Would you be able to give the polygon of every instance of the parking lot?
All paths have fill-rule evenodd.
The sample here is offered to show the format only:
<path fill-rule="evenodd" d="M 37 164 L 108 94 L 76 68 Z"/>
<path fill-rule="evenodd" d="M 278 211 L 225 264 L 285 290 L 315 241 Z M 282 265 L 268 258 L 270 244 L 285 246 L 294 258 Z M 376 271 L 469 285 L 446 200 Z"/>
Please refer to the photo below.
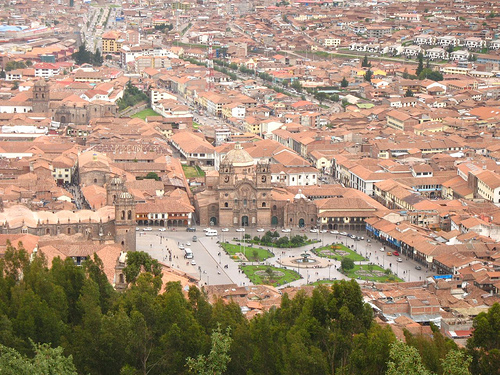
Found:
<path fill-rule="evenodd" d="M 142 226 L 137 232 L 137 250 L 145 251 L 164 263 L 181 270 L 200 279 L 202 284 L 219 285 L 233 283 L 239 285 L 249 285 L 249 280 L 239 270 L 239 263 L 232 260 L 219 246 L 218 241 L 242 241 L 245 235 L 256 236 L 262 236 L 268 229 L 262 228 L 212 228 L 217 230 L 217 236 L 206 237 L 203 228 L 197 227 L 195 232 L 189 232 L 184 228 L 179 228 L 160 230 L 156 227 L 146 230 Z M 419 281 L 430 275 L 425 269 L 415 269 L 420 266 L 415 262 L 396 254 L 376 240 L 367 238 L 365 232 L 343 232 L 311 230 L 295 228 L 277 229 L 278 234 L 292 237 L 298 234 L 306 236 L 319 242 L 299 248 L 274 249 L 275 256 L 266 260 L 265 264 L 280 266 L 279 262 L 282 257 L 297 257 L 306 250 L 337 243 L 343 244 L 368 259 L 372 263 L 380 266 L 385 269 L 390 269 L 401 279 L 405 281 Z M 331 260 L 331 266 L 312 270 L 296 268 L 303 278 L 292 285 L 302 285 L 324 279 L 340 279 L 346 277 L 336 270 L 341 266 L 339 261 Z M 189 247 L 192 251 L 193 259 L 186 259 L 184 248 Z M 192 241 L 195 235 L 197 242 Z"/>

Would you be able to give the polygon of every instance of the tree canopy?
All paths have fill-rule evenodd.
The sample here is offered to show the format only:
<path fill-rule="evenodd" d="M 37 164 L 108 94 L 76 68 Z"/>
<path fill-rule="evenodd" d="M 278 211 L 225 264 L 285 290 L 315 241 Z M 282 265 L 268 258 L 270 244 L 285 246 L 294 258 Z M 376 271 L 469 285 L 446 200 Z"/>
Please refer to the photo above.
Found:
<path fill-rule="evenodd" d="M 142 91 L 131 83 L 129 79 L 125 88 L 124 92 L 123 97 L 117 100 L 117 104 L 120 110 L 122 110 L 128 107 L 131 107 L 141 102 L 149 100 L 147 94 Z"/>
<path fill-rule="evenodd" d="M 433 326 L 432 337 L 414 336 L 405 331 L 406 343 L 398 342 L 389 325 L 383 326 L 375 324 L 371 307 L 363 302 L 363 296 L 358 282 L 341 280 L 328 287 L 320 286 L 308 293 L 300 289 L 292 299 L 285 293 L 279 306 L 248 320 L 234 302 L 217 299 L 209 303 L 203 290 L 193 287 L 183 290 L 179 282 L 161 285 L 159 265 L 145 253 L 129 251 L 126 275 L 131 282 L 128 289 L 120 293 L 115 291 L 108 281 L 101 260 L 95 255 L 79 267 L 70 259 L 54 258 L 50 269 L 42 252 L 29 256 L 20 243 L 16 247 L 8 242 L 4 256 L 0 261 L 0 374 L 135 374 L 187 374 L 190 368 L 195 374 L 260 374 L 264 375 L 333 374 L 402 375 L 409 374 L 469 375 L 498 373 L 500 337 L 500 305 L 495 305 L 486 313 L 479 314 L 474 323 L 475 334 L 468 344 L 467 351 L 459 349 Z M 264 235 L 272 238 L 270 232 Z"/>

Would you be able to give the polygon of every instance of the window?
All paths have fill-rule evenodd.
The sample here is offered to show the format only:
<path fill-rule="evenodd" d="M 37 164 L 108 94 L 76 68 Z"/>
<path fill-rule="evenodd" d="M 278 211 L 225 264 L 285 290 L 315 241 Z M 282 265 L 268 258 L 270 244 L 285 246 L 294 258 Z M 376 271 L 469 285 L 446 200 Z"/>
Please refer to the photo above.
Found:
<path fill-rule="evenodd" d="M 225 202 L 224 204 L 224 208 L 225 206 L 227 209 L 228 205 L 228 202 Z"/>
<path fill-rule="evenodd" d="M 263 202 L 262 205 L 263 208 L 267 207 L 266 206 L 266 202 Z"/>
<path fill-rule="evenodd" d="M 247 206 L 247 199 L 244 199 L 243 201 L 243 205 L 246 206 Z"/>
<path fill-rule="evenodd" d="M 275 206 L 274 204 L 272 207 L 273 210 L 276 210 L 277 208 L 276 204 Z"/>

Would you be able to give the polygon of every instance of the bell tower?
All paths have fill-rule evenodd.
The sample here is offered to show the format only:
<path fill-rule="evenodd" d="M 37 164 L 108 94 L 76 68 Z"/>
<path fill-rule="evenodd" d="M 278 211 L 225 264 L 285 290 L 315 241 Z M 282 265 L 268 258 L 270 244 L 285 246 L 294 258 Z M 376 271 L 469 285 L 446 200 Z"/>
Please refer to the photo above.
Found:
<path fill-rule="evenodd" d="M 224 188 L 233 187 L 235 182 L 235 173 L 234 168 L 232 164 L 228 162 L 223 162 L 220 164 L 219 173 L 219 188 Z"/>
<path fill-rule="evenodd" d="M 107 196 L 106 203 L 109 207 L 110 206 L 114 204 L 118 196 L 121 192 L 125 191 L 125 186 L 124 188 L 123 181 L 118 177 L 113 177 L 106 186 L 106 190 Z"/>
<path fill-rule="evenodd" d="M 136 251 L 136 232 L 135 234 L 136 218 L 135 201 L 133 196 L 128 191 L 121 191 L 117 196 L 115 200 L 115 242 L 121 244 L 125 251 Z"/>
<path fill-rule="evenodd" d="M 270 165 L 269 161 L 259 161 L 256 167 L 256 186 L 259 188 L 270 188 L 271 186 L 271 180 Z"/>
<path fill-rule="evenodd" d="M 48 112 L 49 108 L 50 98 L 50 88 L 47 82 L 43 79 L 38 79 L 34 84 L 33 92 L 32 103 L 33 112 L 39 113 L 43 113 Z"/>

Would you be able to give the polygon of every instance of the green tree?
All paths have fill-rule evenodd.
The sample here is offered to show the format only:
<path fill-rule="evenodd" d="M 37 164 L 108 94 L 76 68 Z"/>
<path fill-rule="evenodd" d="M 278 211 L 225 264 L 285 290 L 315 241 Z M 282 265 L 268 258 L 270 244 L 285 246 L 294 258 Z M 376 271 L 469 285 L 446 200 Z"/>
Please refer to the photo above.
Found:
<path fill-rule="evenodd" d="M 296 235 L 291 238 L 290 243 L 295 247 L 299 247 L 303 245 L 304 243 L 304 237 L 300 236 L 301 235 Z"/>
<path fill-rule="evenodd" d="M 228 363 L 232 360 L 229 353 L 232 341 L 230 334 L 230 328 L 227 328 L 225 332 L 222 332 L 220 325 L 215 329 L 210 338 L 212 343 L 210 353 L 207 355 L 199 355 L 196 359 L 189 357 L 187 360 L 187 366 L 191 372 L 200 375 L 221 375 L 226 371 Z"/>
<path fill-rule="evenodd" d="M 424 68 L 420 73 L 418 77 L 421 80 L 426 79 L 430 79 L 435 81 L 439 81 L 443 80 L 443 76 L 441 72 L 435 71 L 429 68 Z"/>
<path fill-rule="evenodd" d="M 22 69 L 26 68 L 26 63 L 23 61 L 17 61 L 13 60 L 6 63 L 5 69 L 6 71 L 10 71 L 18 69 Z"/>
<path fill-rule="evenodd" d="M 92 64 L 96 66 L 102 66 L 103 62 L 103 58 L 99 48 L 97 48 L 95 53 L 93 55 L 92 53 L 91 60 Z"/>
<path fill-rule="evenodd" d="M 412 90 L 410 89 L 408 89 L 405 94 L 405 97 L 414 97 L 414 94 Z"/>
<path fill-rule="evenodd" d="M 426 369 L 422 363 L 421 358 L 417 350 L 401 341 L 397 340 L 391 346 L 389 357 L 387 375 L 431 375 L 431 373 Z"/>
<path fill-rule="evenodd" d="M 343 257 L 341 261 L 341 267 L 344 271 L 348 271 L 354 268 L 354 261 L 351 259 L 347 257 Z"/>
<path fill-rule="evenodd" d="M 160 178 L 157 173 L 153 172 L 148 172 L 146 176 L 143 178 L 148 179 L 152 179 L 158 181 L 160 181 Z"/>
<path fill-rule="evenodd" d="M 377 324 L 372 324 L 369 330 L 358 335 L 353 338 L 353 344 L 354 348 L 350 357 L 351 373 L 358 374 L 383 375 L 387 369 L 387 359 L 389 355 L 391 344 L 397 339 L 389 325 L 383 327 Z"/>
<path fill-rule="evenodd" d="M 320 102 L 320 106 L 323 102 L 323 101 L 327 99 L 328 95 L 324 92 L 318 92 L 314 94 L 314 98 Z"/>
<path fill-rule="evenodd" d="M 291 84 L 290 86 L 298 92 L 302 92 L 302 85 L 299 80 L 294 80 Z"/>
<path fill-rule="evenodd" d="M 361 67 L 370 67 L 372 66 L 368 59 L 368 57 L 369 56 L 365 55 L 361 65 Z"/>
<path fill-rule="evenodd" d="M 84 43 L 79 46 L 78 52 L 73 53 L 72 57 L 77 65 L 81 65 L 87 63 L 92 63 L 92 53 L 86 49 L 86 44 Z"/>
<path fill-rule="evenodd" d="M 123 97 L 118 100 L 117 103 L 120 110 L 133 106 L 141 102 L 148 100 L 148 96 L 142 91 L 132 84 L 133 83 L 129 80 L 126 85 L 124 92 Z"/>
<path fill-rule="evenodd" d="M 416 69 L 416 75 L 419 76 L 422 72 L 424 69 L 424 65 L 423 61 L 424 57 L 422 53 L 423 52 L 420 52 L 417 57 L 418 63 L 418 65 Z"/>
<path fill-rule="evenodd" d="M 51 348 L 49 344 L 35 344 L 31 341 L 35 355 L 33 359 L 22 355 L 14 349 L 5 346 L 0 344 L 0 372 L 4 375 L 77 375 L 76 369 L 72 361 L 72 356 L 66 357 L 63 354 L 63 350 L 61 347 Z"/>
<path fill-rule="evenodd" d="M 330 100 L 334 102 L 338 102 L 340 99 L 339 95 L 337 94 L 333 94 L 330 96 Z"/>
<path fill-rule="evenodd" d="M 469 368 L 472 361 L 472 357 L 466 354 L 461 350 L 456 350 L 454 349 L 449 351 L 446 357 L 442 361 L 442 375 L 471 375 Z"/>
<path fill-rule="evenodd" d="M 289 241 L 288 237 L 284 236 L 276 240 L 276 246 L 281 248 L 284 247 L 288 247 L 289 245 Z"/>
<path fill-rule="evenodd" d="M 146 272 L 150 273 L 156 278 L 161 278 L 161 266 L 157 260 L 152 258 L 148 253 L 141 251 L 131 251 L 127 253 L 126 267 L 122 270 L 128 283 L 132 283 L 136 281 L 138 276 L 143 268 Z"/>
<path fill-rule="evenodd" d="M 346 78 L 347 77 L 343 77 L 343 78 L 341 82 L 341 87 L 344 88 L 348 87 L 349 83 Z"/>
<path fill-rule="evenodd" d="M 369 69 L 365 74 L 364 79 L 369 82 L 371 82 L 371 80 L 373 76 L 373 72 Z"/>
<path fill-rule="evenodd" d="M 500 367 L 500 304 L 496 303 L 486 312 L 482 312 L 475 318 L 473 323 L 474 333 L 467 343 L 467 348 L 473 359 L 472 367 L 473 373 L 490 374 L 497 372 Z"/>

